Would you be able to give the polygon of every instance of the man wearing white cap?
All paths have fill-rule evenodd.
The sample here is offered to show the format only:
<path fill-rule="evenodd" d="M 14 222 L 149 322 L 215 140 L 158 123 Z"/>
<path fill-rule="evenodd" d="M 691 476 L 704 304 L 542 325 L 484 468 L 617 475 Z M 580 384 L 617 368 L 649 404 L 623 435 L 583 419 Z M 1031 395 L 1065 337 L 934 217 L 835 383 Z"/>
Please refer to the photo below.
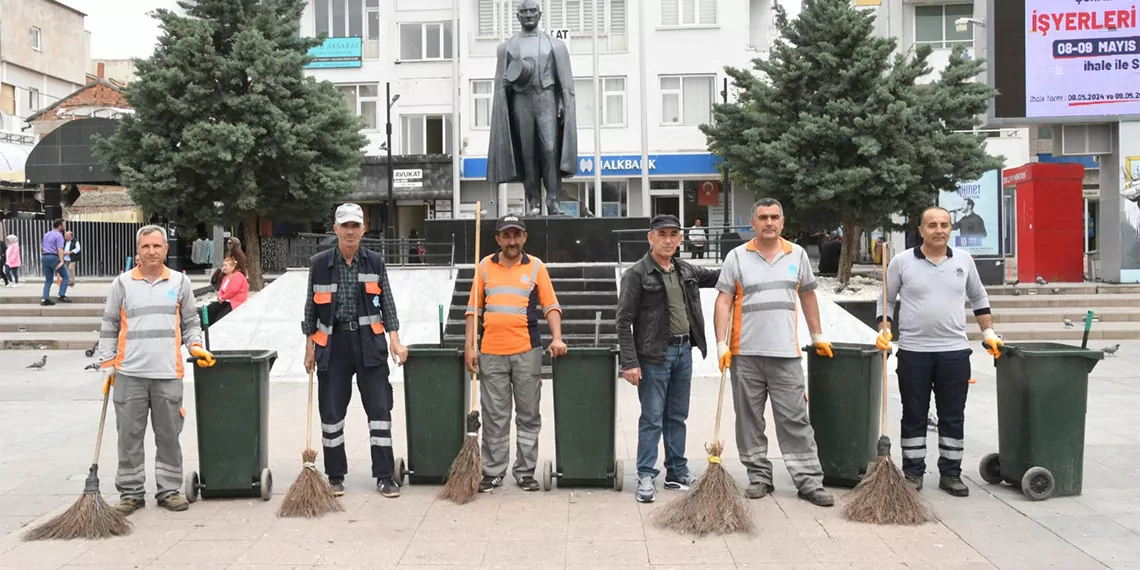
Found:
<path fill-rule="evenodd" d="M 352 393 L 351 378 L 355 375 L 369 423 L 373 477 L 382 496 L 391 498 L 400 496 L 400 488 L 395 480 L 391 430 L 392 388 L 389 382 L 388 353 L 399 366 L 407 359 L 407 350 L 399 341 L 399 323 L 383 260 L 380 255 L 359 246 L 364 230 L 363 211 L 359 205 L 348 203 L 336 209 L 335 222 L 337 246 L 312 256 L 302 329 L 307 337 L 305 363 L 307 372 L 317 371 L 318 397 L 325 468 L 335 494 L 343 495 L 347 463 L 344 445 L 345 417 Z"/>

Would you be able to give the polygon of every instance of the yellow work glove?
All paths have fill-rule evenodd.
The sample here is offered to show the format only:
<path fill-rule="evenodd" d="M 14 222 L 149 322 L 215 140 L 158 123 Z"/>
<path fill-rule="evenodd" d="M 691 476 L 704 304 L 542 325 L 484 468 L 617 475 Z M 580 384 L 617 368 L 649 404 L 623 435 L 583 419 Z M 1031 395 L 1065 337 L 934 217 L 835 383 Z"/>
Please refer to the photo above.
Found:
<path fill-rule="evenodd" d="M 883 328 L 880 332 L 876 339 L 875 343 L 878 350 L 888 350 L 893 337 L 891 330 L 888 328 Z"/>
<path fill-rule="evenodd" d="M 107 395 L 114 383 L 117 370 L 112 364 L 101 369 L 104 380 L 102 394 Z"/>
<path fill-rule="evenodd" d="M 196 364 L 200 367 L 210 367 L 214 366 L 216 362 L 212 354 L 200 346 L 198 345 L 192 345 L 189 350 L 191 355 L 197 358 Z"/>
<path fill-rule="evenodd" d="M 726 342 L 717 342 L 718 360 L 718 364 L 719 368 L 722 373 L 727 369 L 731 367 L 732 354 L 728 347 Z"/>
<path fill-rule="evenodd" d="M 1001 354 L 1001 348 L 1004 344 L 991 327 L 983 331 L 983 344 L 986 348 L 986 351 L 995 358 L 1000 358 Z"/>
<path fill-rule="evenodd" d="M 817 355 L 832 358 L 834 357 L 831 342 L 827 341 L 823 334 L 813 334 L 811 337 L 812 344 L 815 350 Z"/>

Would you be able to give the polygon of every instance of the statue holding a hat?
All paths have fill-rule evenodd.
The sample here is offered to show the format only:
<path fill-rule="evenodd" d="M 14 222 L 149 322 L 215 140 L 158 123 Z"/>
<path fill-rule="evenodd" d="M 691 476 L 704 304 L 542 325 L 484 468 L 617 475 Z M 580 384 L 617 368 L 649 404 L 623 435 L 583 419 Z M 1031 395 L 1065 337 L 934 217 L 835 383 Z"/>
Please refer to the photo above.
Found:
<path fill-rule="evenodd" d="M 495 184 L 520 182 L 524 184 L 528 212 L 540 206 L 542 184 L 547 188 L 547 214 L 556 215 L 561 213 L 558 203 L 562 198 L 561 179 L 575 175 L 578 169 L 576 112 L 573 79 L 568 50 L 564 42 L 537 28 L 541 14 L 538 0 L 522 0 L 518 9 L 518 18 L 523 30 L 498 46 L 487 167 L 487 180 Z"/>

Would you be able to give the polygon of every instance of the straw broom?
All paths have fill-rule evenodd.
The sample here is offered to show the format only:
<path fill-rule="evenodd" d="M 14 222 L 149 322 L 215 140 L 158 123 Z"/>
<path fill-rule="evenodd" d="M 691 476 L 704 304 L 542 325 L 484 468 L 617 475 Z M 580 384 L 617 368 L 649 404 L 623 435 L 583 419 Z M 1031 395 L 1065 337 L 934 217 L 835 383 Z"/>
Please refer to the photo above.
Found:
<path fill-rule="evenodd" d="M 289 489 L 276 515 L 283 518 L 299 517 L 312 518 L 321 516 L 327 513 L 343 511 L 343 506 L 336 498 L 328 481 L 318 470 L 315 463 L 317 453 L 311 446 L 314 375 L 310 370 L 307 414 L 306 447 L 302 454 L 303 467 L 301 472 Z"/>
<path fill-rule="evenodd" d="M 466 418 L 466 433 L 461 449 L 450 467 L 447 480 L 437 497 L 459 504 L 465 504 L 471 502 L 477 494 L 480 481 L 482 477 L 482 468 L 478 432 L 480 428 L 478 405 L 477 370 L 471 374 L 471 404 L 469 413 Z M 479 279 L 479 270 L 474 271 L 473 290 L 478 293 L 475 297 L 474 314 L 474 334 L 477 342 L 480 298 L 482 294 Z M 476 203 L 475 242 L 475 258 L 477 266 L 480 259 L 481 227 L 481 202 Z"/>
<path fill-rule="evenodd" d="M 890 440 L 887 434 L 887 394 L 888 384 L 887 351 L 883 349 L 881 353 L 882 365 L 882 388 L 881 433 L 877 446 L 877 458 L 872 468 L 852 491 L 847 496 L 842 512 L 843 516 L 852 521 L 883 525 L 918 525 L 932 520 L 933 516 L 914 488 L 906 481 L 904 475 L 891 459 Z M 887 303 L 887 244 L 883 243 L 882 255 L 883 303 L 884 320 L 886 319 Z"/>
<path fill-rule="evenodd" d="M 58 539 L 67 540 L 78 538 L 93 539 L 127 535 L 132 531 L 132 525 L 123 514 L 105 502 L 100 493 L 100 483 L 98 477 L 98 464 L 106 417 L 110 390 L 113 380 L 109 378 L 105 383 L 103 389 L 104 395 L 101 415 L 93 462 L 89 469 L 89 474 L 86 479 L 83 493 L 69 509 L 39 527 L 33 529 L 24 536 L 24 540 L 32 541 Z"/>
<path fill-rule="evenodd" d="M 671 529 L 680 533 L 704 536 L 711 533 L 722 534 L 737 532 L 751 533 L 754 527 L 752 513 L 743 496 L 742 489 L 722 465 L 721 456 L 724 444 L 719 440 L 725 385 L 729 369 L 725 367 L 721 375 L 713 443 L 705 445 L 708 456 L 708 468 L 687 494 L 650 514 L 657 527 Z M 729 314 L 729 329 L 726 338 L 730 335 L 732 318 Z"/>

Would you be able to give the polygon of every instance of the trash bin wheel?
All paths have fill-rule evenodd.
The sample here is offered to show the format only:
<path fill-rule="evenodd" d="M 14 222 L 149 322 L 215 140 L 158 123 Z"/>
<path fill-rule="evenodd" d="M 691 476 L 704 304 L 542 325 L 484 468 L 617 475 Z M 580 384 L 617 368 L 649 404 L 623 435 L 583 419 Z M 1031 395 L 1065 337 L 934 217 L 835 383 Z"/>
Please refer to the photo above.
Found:
<path fill-rule="evenodd" d="M 615 471 L 613 487 L 615 491 L 621 492 L 623 488 L 624 470 L 623 460 L 615 460 Z"/>
<path fill-rule="evenodd" d="M 195 503 L 199 496 L 199 492 L 200 482 L 198 473 L 196 471 L 192 471 L 186 474 L 184 482 L 184 491 L 185 497 L 189 503 Z"/>
<path fill-rule="evenodd" d="M 552 484 L 552 461 L 548 459 L 544 461 L 543 467 L 542 480 L 543 490 L 547 492 L 551 490 Z"/>
<path fill-rule="evenodd" d="M 403 457 L 398 457 L 395 462 L 394 473 L 395 480 L 398 485 L 403 486 L 407 474 L 405 461 Z"/>
<path fill-rule="evenodd" d="M 93 356 L 94 355 L 94 351 L 93 349 L 89 349 L 85 351 L 85 356 L 89 358 Z"/>
<path fill-rule="evenodd" d="M 261 471 L 259 486 L 260 498 L 264 501 L 269 501 L 272 495 L 273 478 L 270 469 L 266 468 Z"/>
<path fill-rule="evenodd" d="M 1055 480 L 1053 474 L 1045 468 L 1036 466 L 1028 469 L 1022 477 L 1021 486 L 1023 494 L 1033 501 L 1041 501 L 1050 497 L 1055 489 Z"/>
<path fill-rule="evenodd" d="M 979 465 L 979 469 L 980 475 L 984 481 L 990 484 L 999 484 L 1004 481 L 1001 471 L 999 453 L 990 453 L 983 457 Z"/>

